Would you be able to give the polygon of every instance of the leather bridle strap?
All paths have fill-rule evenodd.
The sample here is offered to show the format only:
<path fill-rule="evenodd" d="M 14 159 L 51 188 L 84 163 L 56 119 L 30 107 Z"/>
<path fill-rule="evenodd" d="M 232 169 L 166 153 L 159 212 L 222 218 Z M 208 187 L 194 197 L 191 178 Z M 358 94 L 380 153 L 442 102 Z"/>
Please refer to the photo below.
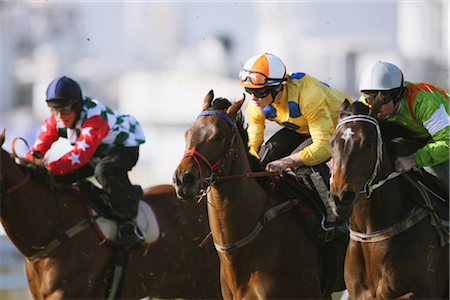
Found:
<path fill-rule="evenodd" d="M 247 245 L 254 240 L 266 225 L 273 219 L 278 216 L 287 212 L 297 205 L 301 201 L 298 199 L 292 199 L 275 206 L 271 208 L 265 212 L 260 220 L 250 234 L 236 242 L 231 244 L 227 244 L 221 245 L 214 241 L 214 245 L 217 251 L 227 253 L 234 251 L 242 247 Z"/>
<path fill-rule="evenodd" d="M 92 217 L 82 220 L 64 232 L 65 236 L 64 240 L 56 238 L 52 240 L 49 244 L 33 255 L 26 257 L 27 262 L 32 262 L 38 259 L 42 258 L 46 256 L 60 245 L 66 240 L 74 236 L 91 226 L 95 219 L 99 217 L 99 215 Z"/>
<path fill-rule="evenodd" d="M 187 158 L 189 157 L 193 158 L 198 168 L 201 182 L 205 182 L 209 186 L 214 180 L 215 171 L 216 173 L 222 165 L 225 159 L 231 154 L 232 150 L 232 146 L 235 140 L 237 127 L 235 121 L 232 119 L 225 113 L 221 111 L 212 110 L 202 111 L 198 118 L 205 116 L 216 116 L 224 120 L 231 126 L 232 130 L 232 136 L 230 142 L 230 146 L 227 152 L 222 155 L 215 163 L 212 163 L 202 154 L 194 147 L 186 151 L 183 158 Z M 211 172 L 211 174 L 208 180 L 203 178 L 202 170 L 200 160 L 204 162 L 209 168 Z"/>

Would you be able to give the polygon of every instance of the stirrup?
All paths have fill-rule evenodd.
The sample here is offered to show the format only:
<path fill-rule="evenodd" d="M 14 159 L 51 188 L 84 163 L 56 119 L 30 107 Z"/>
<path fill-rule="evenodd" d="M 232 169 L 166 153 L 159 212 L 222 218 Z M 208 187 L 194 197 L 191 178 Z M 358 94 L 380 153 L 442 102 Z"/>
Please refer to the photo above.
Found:
<path fill-rule="evenodd" d="M 131 225 L 133 229 L 133 232 L 137 238 L 141 241 L 145 241 L 146 238 L 145 235 L 140 229 L 135 222 L 131 221 L 126 221 L 121 224 L 120 223 L 118 235 L 120 239 L 122 236 L 122 232 L 123 231 L 119 230 L 128 225 Z"/>
<path fill-rule="evenodd" d="M 132 223 L 135 225 L 134 228 L 134 234 L 138 237 L 141 242 L 142 240 L 142 242 L 146 240 L 146 236 L 145 236 L 144 232 L 142 232 L 138 226 L 136 225 L 138 224 Z"/>

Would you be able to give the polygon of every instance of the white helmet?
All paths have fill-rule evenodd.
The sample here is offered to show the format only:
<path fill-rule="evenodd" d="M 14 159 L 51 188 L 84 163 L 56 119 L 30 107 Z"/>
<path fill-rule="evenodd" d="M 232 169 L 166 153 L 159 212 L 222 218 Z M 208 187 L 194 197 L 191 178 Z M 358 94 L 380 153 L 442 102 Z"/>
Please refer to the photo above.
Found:
<path fill-rule="evenodd" d="M 396 65 L 386 62 L 379 61 L 375 63 L 370 65 L 364 69 L 360 78 L 359 91 L 370 90 L 375 90 L 382 91 L 395 89 L 403 86 L 403 75 L 400 69 Z"/>
<path fill-rule="evenodd" d="M 243 69 L 239 72 L 240 84 L 247 88 L 262 88 L 268 86 L 275 86 L 281 84 L 286 78 L 286 68 L 284 64 L 281 59 L 274 55 L 269 53 L 265 53 L 263 54 L 254 56 L 248 59 L 244 65 Z"/>

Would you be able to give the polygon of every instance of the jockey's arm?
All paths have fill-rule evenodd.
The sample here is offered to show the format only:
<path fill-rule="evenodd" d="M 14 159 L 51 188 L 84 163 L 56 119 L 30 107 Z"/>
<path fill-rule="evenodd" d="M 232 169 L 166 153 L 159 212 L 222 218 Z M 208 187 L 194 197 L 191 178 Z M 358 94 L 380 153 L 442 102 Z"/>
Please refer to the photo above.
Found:
<path fill-rule="evenodd" d="M 315 166 L 329 159 L 332 153 L 331 149 L 330 142 L 334 129 L 334 124 L 330 112 L 326 103 L 326 99 L 319 92 L 307 105 L 304 110 L 304 115 L 307 119 L 309 131 L 312 140 L 311 144 L 300 150 L 298 160 L 299 166 Z"/>
<path fill-rule="evenodd" d="M 433 141 L 420 149 L 413 155 L 418 167 L 435 165 L 449 160 L 450 123 L 449 108 L 449 99 L 444 97 L 438 93 L 424 93 L 419 94 L 416 99 L 415 112 L 418 119 L 423 125 L 430 135 Z"/>
<path fill-rule="evenodd" d="M 47 169 L 54 175 L 64 175 L 74 171 L 82 167 L 88 163 L 94 154 L 101 142 L 107 135 L 110 129 L 108 123 L 100 116 L 94 116 L 85 121 L 80 134 L 77 140 L 72 151 L 69 152 L 59 159 L 48 164 Z"/>
<path fill-rule="evenodd" d="M 248 128 L 247 133 L 248 131 L 249 140 L 248 145 L 250 149 L 250 153 L 255 157 L 259 158 L 258 154 L 261 147 L 264 141 L 265 119 L 264 115 L 258 107 L 254 103 L 250 102 L 247 109 L 248 121 Z"/>
<path fill-rule="evenodd" d="M 433 142 L 429 143 L 422 148 L 417 151 L 413 156 L 416 162 L 417 166 L 421 167 L 433 165 L 441 163 L 449 160 L 449 152 L 450 130 L 450 126 L 448 126 L 443 129 L 437 132 L 432 136 Z"/>
<path fill-rule="evenodd" d="M 329 112 L 324 104 L 325 100 L 324 98 L 318 98 L 316 94 L 313 94 L 314 101 L 309 101 L 309 102 L 304 111 L 304 116 L 307 118 L 310 135 L 313 143 L 307 146 L 298 152 L 272 162 L 267 165 L 266 170 L 272 172 L 281 172 L 287 168 L 318 165 L 331 157 L 331 148 L 329 144 L 334 128 L 334 125 Z"/>
<path fill-rule="evenodd" d="M 45 121 L 41 128 L 38 138 L 29 152 L 25 154 L 25 158 L 34 162 L 40 162 L 44 157 L 47 152 L 50 148 L 53 143 L 58 140 L 59 136 L 56 126 L 56 122 L 52 114 Z"/>

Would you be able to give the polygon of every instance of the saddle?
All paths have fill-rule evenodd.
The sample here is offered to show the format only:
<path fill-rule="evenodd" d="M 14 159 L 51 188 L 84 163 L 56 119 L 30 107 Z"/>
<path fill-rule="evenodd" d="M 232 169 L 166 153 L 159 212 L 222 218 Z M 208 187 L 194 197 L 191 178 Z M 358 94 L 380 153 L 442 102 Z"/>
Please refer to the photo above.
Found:
<path fill-rule="evenodd" d="M 76 184 L 82 193 L 87 204 L 88 214 L 96 217 L 95 228 L 101 239 L 117 246 L 129 247 L 136 243 L 140 244 L 147 247 L 159 237 L 159 227 L 157 223 L 156 218 L 152 209 L 148 204 L 143 201 L 138 201 L 138 212 L 135 219 L 124 221 L 122 214 L 118 213 L 114 203 L 105 191 L 99 188 L 89 181 L 84 179 L 78 181 Z M 135 195 L 143 195 L 141 187 L 137 185 L 133 187 Z"/>
<path fill-rule="evenodd" d="M 160 236 L 160 231 L 156 216 L 149 204 L 144 201 L 138 201 L 137 215 L 134 220 L 124 222 L 122 214 L 118 214 L 115 208 L 114 201 L 108 197 L 107 193 L 86 179 L 80 179 L 74 186 L 84 195 L 83 199 L 85 203 L 87 214 L 94 220 L 93 227 L 102 241 L 110 245 L 114 246 L 114 267 L 107 284 L 107 299 L 113 299 L 120 298 L 124 277 L 127 268 L 128 250 L 134 245 L 138 244 L 148 249 L 152 243 L 156 242 Z M 136 199 L 142 199 L 143 192 L 140 186 L 133 186 L 133 192 L 136 196 Z M 127 232 L 124 236 L 125 230 L 133 232 Z M 134 236 L 131 239 L 130 234 Z"/>

